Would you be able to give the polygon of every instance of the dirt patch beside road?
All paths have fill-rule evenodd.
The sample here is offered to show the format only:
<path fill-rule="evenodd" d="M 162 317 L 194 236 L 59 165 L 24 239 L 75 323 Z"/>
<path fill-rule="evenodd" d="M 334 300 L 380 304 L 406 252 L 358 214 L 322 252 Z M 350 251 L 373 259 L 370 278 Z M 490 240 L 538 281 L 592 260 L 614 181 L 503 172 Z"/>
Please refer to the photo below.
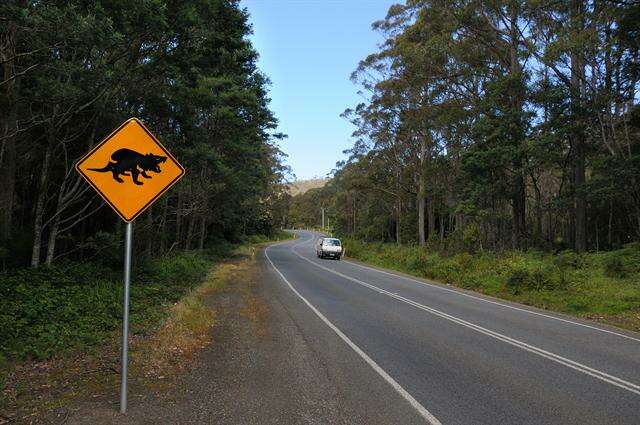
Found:
<path fill-rule="evenodd" d="M 211 333 L 213 342 L 185 361 L 185 370 L 175 377 L 170 388 L 139 390 L 132 391 L 127 416 L 117 414 L 116 391 L 109 402 L 85 402 L 69 419 L 68 424 L 352 424 L 417 423 L 415 414 L 379 376 L 345 345 L 339 342 L 334 332 L 321 322 L 282 282 L 258 249 L 255 255 L 238 263 L 224 290 L 205 299 L 205 305 L 217 312 Z"/>

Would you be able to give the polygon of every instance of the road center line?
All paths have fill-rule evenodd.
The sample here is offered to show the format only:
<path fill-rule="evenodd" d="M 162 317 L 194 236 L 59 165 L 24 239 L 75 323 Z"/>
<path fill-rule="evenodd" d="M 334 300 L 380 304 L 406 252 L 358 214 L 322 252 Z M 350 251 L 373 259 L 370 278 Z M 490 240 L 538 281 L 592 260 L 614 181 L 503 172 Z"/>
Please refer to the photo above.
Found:
<path fill-rule="evenodd" d="M 466 297 L 518 311 L 551 319 L 591 329 L 597 331 L 613 335 L 638 342 L 640 342 L 640 339 L 617 332 L 578 322 L 518 307 L 465 293 L 460 291 L 433 284 L 408 277 L 367 266 L 346 260 L 345 262 L 358 267 L 394 277 L 417 283 L 440 290 L 457 294 L 458 295 Z"/>
<path fill-rule="evenodd" d="M 455 294 L 461 296 L 473 299 L 479 301 L 530 314 L 582 327 L 634 341 L 640 342 L 640 338 L 633 337 L 622 333 L 567 319 L 515 306 L 466 293 L 458 290 L 445 287 L 441 285 L 434 284 L 398 274 L 375 268 L 347 260 L 343 260 L 345 262 L 360 268 L 377 272 L 382 274 L 401 279 Z M 313 233 L 309 241 L 314 239 Z M 302 242 L 298 242 L 294 247 L 299 245 Z M 307 240 L 301 241 L 306 242 Z"/>
<path fill-rule="evenodd" d="M 625 390 L 640 395 L 640 386 L 625 380 L 545 350 L 499 333 L 480 326 L 401 296 L 336 271 L 327 267 L 321 265 L 301 255 L 293 249 L 296 245 L 292 245 L 291 250 L 295 255 L 317 267 L 385 295 L 445 319 L 524 350 L 548 359 Z"/>
<path fill-rule="evenodd" d="M 430 425 L 442 425 L 440 421 L 423 406 L 395 380 L 361 349 L 352 341 L 338 328 L 323 315 L 320 311 L 298 292 L 277 267 L 273 263 L 268 254 L 270 246 L 265 249 L 265 256 L 270 264 L 288 286 L 294 293 L 298 297 L 330 328 L 378 374 L 398 392 Z"/>

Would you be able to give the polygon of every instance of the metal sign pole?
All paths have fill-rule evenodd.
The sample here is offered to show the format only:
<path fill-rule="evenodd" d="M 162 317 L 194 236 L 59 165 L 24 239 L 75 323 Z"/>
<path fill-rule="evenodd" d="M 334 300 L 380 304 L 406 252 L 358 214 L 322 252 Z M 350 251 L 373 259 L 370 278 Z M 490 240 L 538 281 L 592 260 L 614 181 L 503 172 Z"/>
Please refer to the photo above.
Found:
<path fill-rule="evenodd" d="M 122 344 L 121 372 L 120 405 L 120 412 L 125 414 L 127 406 L 127 375 L 128 353 L 129 301 L 129 296 L 131 269 L 132 239 L 132 222 L 126 224 L 125 250 L 124 263 L 124 280 L 123 321 Z"/>

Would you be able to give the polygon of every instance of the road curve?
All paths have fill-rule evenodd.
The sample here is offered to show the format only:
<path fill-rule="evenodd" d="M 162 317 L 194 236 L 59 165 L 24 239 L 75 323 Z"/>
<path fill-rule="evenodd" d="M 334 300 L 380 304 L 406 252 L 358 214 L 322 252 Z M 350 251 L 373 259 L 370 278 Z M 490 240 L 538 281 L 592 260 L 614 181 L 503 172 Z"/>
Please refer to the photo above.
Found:
<path fill-rule="evenodd" d="M 383 402 L 363 403 L 368 411 L 367 416 L 381 418 L 379 423 L 486 424 L 640 424 L 640 335 L 600 326 L 511 303 L 497 300 L 346 261 L 320 260 L 315 256 L 314 242 L 319 235 L 299 230 L 297 240 L 270 246 L 264 254 L 274 279 L 267 279 L 270 285 L 282 285 L 295 296 L 287 297 L 292 317 L 300 328 L 310 333 L 327 332 L 322 338 L 309 334 L 309 341 L 322 340 L 318 353 L 330 346 L 340 353 L 355 381 L 369 383 L 349 389 L 364 398 L 368 391 L 385 391 Z M 326 358 L 325 363 L 334 362 L 336 368 L 345 367 L 336 358 Z M 379 409 L 378 416 L 370 409 Z"/>

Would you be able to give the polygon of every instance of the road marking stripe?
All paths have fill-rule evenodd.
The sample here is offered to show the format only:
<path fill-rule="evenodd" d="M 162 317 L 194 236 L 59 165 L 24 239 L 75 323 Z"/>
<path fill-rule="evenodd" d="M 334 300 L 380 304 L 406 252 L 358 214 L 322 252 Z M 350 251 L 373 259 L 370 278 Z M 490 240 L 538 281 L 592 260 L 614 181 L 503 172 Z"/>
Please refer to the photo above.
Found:
<path fill-rule="evenodd" d="M 290 251 L 300 258 L 320 268 L 363 286 L 413 306 L 417 308 L 471 329 L 509 344 L 553 361 L 608 383 L 636 394 L 640 396 L 640 386 L 630 382 L 553 353 L 480 326 L 443 312 L 416 302 L 354 278 L 343 274 L 314 262 L 294 251 L 292 246 Z"/>
<path fill-rule="evenodd" d="M 466 293 L 455 289 L 447 288 L 443 286 L 426 282 L 409 277 L 367 266 L 347 260 L 342 260 L 352 265 L 394 277 L 417 283 L 437 289 L 473 299 L 507 308 L 518 311 L 551 319 L 583 327 L 597 331 L 613 335 L 638 342 L 640 342 L 640 338 L 633 337 L 622 333 L 609 330 L 559 317 L 503 303 Z M 313 240 L 313 233 L 310 240 Z M 294 247 L 300 244 L 298 242 Z M 301 241 L 305 242 L 306 240 Z"/>
<path fill-rule="evenodd" d="M 413 408 L 431 425 L 442 425 L 440 421 L 423 406 L 409 393 L 360 348 L 353 342 L 338 328 L 331 322 L 313 305 L 295 289 L 278 268 L 273 263 L 268 254 L 269 246 L 265 250 L 265 255 L 270 264 L 292 291 L 330 328 L 353 350 L 376 372 L 400 394 L 404 399 L 408 401 Z"/>
<path fill-rule="evenodd" d="M 587 328 L 601 332 L 611 334 L 620 337 L 638 342 L 640 342 L 640 339 L 617 332 L 578 322 L 526 309 L 506 304 L 465 293 L 457 290 L 444 287 L 440 285 L 433 284 L 408 277 L 367 266 L 356 263 L 348 260 L 343 260 L 352 265 L 384 274 L 424 285 L 470 298 L 484 302 L 527 313 L 530 314 L 540 316 L 559 321 Z"/>

